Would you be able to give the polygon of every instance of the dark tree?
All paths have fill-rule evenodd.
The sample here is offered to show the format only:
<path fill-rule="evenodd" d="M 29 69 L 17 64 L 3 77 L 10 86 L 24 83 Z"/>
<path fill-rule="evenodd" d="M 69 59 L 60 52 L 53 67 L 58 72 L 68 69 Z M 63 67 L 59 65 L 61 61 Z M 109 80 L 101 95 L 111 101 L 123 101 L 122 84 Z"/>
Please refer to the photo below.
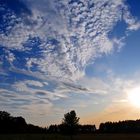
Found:
<path fill-rule="evenodd" d="M 65 114 L 64 113 L 64 117 L 61 125 L 60 126 L 60 131 L 65 134 L 72 134 L 70 135 L 75 134 L 78 132 L 79 120 L 80 118 L 76 116 L 76 112 L 73 110 L 69 112 Z"/>
<path fill-rule="evenodd" d="M 140 133 L 140 120 L 134 120 L 136 121 L 132 120 L 128 120 L 124 121 L 114 122 L 109 122 L 101 123 L 99 127 L 99 132 L 104 133 Z"/>
<path fill-rule="evenodd" d="M 89 124 L 91 125 L 79 125 L 79 133 L 83 133 L 81 134 L 85 133 L 89 134 L 90 133 L 95 133 L 96 131 L 96 126 L 94 125 Z"/>
<path fill-rule="evenodd" d="M 15 117 L 11 116 L 8 112 L 2 111 L 0 111 L 0 134 L 3 133 L 46 133 L 46 129 L 44 128 L 43 128 L 29 124 L 28 125 L 23 117 Z"/>
<path fill-rule="evenodd" d="M 48 129 L 48 133 L 58 133 L 59 131 L 59 125 L 50 125 Z"/>
<path fill-rule="evenodd" d="M 0 121 L 8 119 L 11 117 L 9 113 L 5 111 L 0 111 Z"/>

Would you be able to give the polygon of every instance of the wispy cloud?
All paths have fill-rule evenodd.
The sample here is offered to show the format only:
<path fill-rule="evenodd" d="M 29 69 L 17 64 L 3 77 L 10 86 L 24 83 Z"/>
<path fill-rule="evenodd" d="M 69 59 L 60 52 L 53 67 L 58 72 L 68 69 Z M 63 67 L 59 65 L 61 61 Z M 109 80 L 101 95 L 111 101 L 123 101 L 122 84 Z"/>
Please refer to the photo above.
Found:
<path fill-rule="evenodd" d="M 134 31 L 140 29 L 140 22 L 137 22 L 133 24 L 128 27 L 129 30 L 133 30 Z"/>
<path fill-rule="evenodd" d="M 132 15 L 129 11 L 129 10 L 128 6 L 124 6 L 124 10 L 123 17 L 124 21 L 128 24 L 127 30 L 130 31 L 135 31 L 139 29 L 140 29 L 140 22 L 137 18 L 132 16 Z"/>

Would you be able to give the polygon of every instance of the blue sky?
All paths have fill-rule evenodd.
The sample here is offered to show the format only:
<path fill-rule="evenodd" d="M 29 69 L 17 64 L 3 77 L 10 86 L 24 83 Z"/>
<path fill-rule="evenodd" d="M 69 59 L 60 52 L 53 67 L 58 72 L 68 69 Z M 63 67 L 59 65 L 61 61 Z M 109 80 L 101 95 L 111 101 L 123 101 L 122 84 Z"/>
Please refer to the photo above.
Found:
<path fill-rule="evenodd" d="M 1 0 L 0 3 L 0 87 L 0 110 L 4 110 L 8 111 L 14 115 L 22 115 L 29 123 L 33 123 L 41 126 L 45 126 L 54 123 L 60 123 L 64 113 L 74 109 L 81 118 L 81 123 L 94 123 L 98 125 L 101 121 L 127 119 L 137 119 L 138 115 L 138 106 L 134 106 L 129 99 L 130 90 L 140 87 L 140 81 L 138 77 L 140 76 L 140 46 L 139 48 L 140 40 L 139 38 L 140 34 L 140 0 L 122 0 L 85 0 L 41 0 L 15 0 L 11 2 L 10 0 Z M 121 113 L 130 108 L 130 113 Z"/>

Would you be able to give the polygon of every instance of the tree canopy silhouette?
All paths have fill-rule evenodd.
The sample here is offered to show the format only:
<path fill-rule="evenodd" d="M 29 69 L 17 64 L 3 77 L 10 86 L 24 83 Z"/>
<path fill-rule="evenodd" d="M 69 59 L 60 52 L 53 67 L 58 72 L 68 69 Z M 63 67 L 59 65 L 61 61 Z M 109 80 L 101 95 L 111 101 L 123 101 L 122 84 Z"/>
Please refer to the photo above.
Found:
<path fill-rule="evenodd" d="M 73 110 L 65 114 L 64 115 L 64 119 L 63 117 L 62 123 L 60 127 L 60 131 L 63 133 L 68 134 L 74 134 L 78 131 L 79 121 L 80 118 L 76 116 L 76 112 Z"/>
<path fill-rule="evenodd" d="M 76 112 L 73 110 L 65 114 L 64 115 L 63 122 L 62 123 L 69 126 L 74 126 L 79 124 L 79 120 L 80 118 L 76 116 Z"/>

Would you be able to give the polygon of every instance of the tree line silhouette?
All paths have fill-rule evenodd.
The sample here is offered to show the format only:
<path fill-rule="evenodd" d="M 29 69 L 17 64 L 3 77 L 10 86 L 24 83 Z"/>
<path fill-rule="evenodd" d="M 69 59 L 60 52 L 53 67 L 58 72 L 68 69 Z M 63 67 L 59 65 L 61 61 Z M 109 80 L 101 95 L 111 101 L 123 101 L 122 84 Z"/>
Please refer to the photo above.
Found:
<path fill-rule="evenodd" d="M 50 125 L 49 127 L 45 128 L 40 127 L 32 124 L 27 124 L 24 118 L 20 116 L 21 117 L 15 117 L 11 116 L 8 112 L 4 111 L 0 111 L 0 133 L 39 133 L 58 134 L 62 134 L 71 135 L 79 133 L 119 133 L 139 133 L 140 131 L 140 120 L 130 120 L 115 122 L 109 122 L 101 123 L 99 126 L 99 130 L 98 128 L 97 130 L 95 125 L 83 125 L 79 124 L 79 120 L 80 118 L 76 116 L 76 112 L 73 110 L 69 112 L 65 114 L 64 113 L 64 118 L 62 119 L 62 123 L 58 125 Z"/>
<path fill-rule="evenodd" d="M 126 121 L 112 122 L 101 123 L 99 127 L 99 132 L 108 133 L 139 133 L 140 131 L 140 120 L 124 120 Z"/>
<path fill-rule="evenodd" d="M 22 117 L 15 117 L 11 116 L 8 112 L 4 111 L 0 111 L 0 133 L 43 133 L 47 130 L 44 128 L 40 128 L 42 127 L 35 126 L 31 124 L 27 124 L 24 118 Z"/>

